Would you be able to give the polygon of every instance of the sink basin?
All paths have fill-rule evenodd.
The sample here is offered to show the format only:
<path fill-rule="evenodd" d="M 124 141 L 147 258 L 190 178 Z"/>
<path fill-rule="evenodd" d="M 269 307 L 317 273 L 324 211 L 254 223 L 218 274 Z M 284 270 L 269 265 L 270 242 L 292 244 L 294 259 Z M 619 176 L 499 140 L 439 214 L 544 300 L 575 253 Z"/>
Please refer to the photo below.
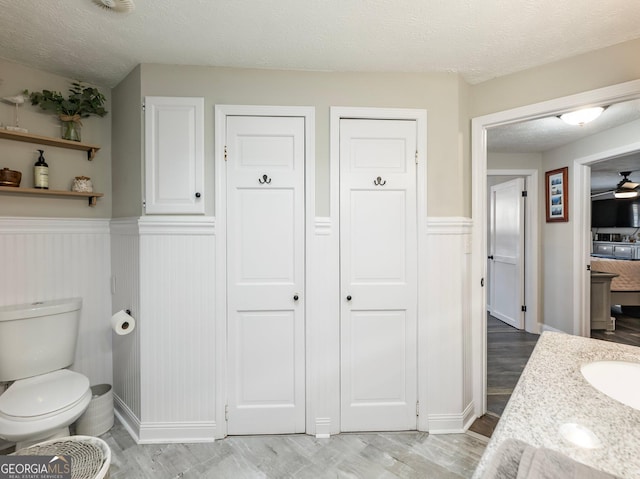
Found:
<path fill-rule="evenodd" d="M 587 363 L 581 367 L 581 373 L 590 384 L 596 389 L 608 396 L 622 403 L 635 409 L 640 410 L 640 363 L 620 361 L 595 361 L 597 362 Z"/>

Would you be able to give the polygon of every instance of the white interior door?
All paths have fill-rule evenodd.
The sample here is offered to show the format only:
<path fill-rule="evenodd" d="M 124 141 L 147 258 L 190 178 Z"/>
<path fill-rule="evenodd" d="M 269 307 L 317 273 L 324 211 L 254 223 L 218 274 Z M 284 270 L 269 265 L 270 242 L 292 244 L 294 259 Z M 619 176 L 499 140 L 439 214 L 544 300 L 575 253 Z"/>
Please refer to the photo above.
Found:
<path fill-rule="evenodd" d="M 522 193 L 525 187 L 523 178 L 517 178 L 491 187 L 490 216 L 491 217 L 489 259 L 491 266 L 489 270 L 490 274 L 490 297 L 491 314 L 498 319 L 518 329 L 524 329 L 524 313 L 522 309 L 524 302 L 524 199 Z"/>
<path fill-rule="evenodd" d="M 406 430 L 416 429 L 417 377 L 417 230 L 416 203 L 416 122 L 407 120 L 364 120 L 342 119 L 340 123 L 340 213 L 341 297 L 341 431 Z"/>
<path fill-rule="evenodd" d="M 304 266 L 304 162 L 305 121 L 300 117 L 228 116 L 226 125 L 227 179 L 228 367 L 228 435 L 295 433 L 305 431 Z"/>

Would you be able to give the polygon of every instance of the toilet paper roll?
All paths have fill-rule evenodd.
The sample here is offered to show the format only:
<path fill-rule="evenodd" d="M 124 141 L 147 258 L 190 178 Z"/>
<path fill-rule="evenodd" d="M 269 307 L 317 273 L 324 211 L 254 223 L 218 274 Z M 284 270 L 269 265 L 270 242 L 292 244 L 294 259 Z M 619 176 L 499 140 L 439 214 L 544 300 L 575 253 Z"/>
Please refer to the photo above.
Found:
<path fill-rule="evenodd" d="M 126 335 L 132 332 L 135 328 L 135 319 L 124 311 L 125 310 L 120 310 L 112 316 L 110 321 L 113 331 L 119 335 Z"/>

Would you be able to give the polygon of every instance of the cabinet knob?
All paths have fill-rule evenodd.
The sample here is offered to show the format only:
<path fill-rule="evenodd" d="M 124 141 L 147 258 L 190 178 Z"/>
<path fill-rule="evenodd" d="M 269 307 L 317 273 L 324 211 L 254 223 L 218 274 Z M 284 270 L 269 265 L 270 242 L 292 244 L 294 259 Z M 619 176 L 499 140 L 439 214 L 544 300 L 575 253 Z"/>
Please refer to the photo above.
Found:
<path fill-rule="evenodd" d="M 346 300 L 349 301 L 353 300 L 352 299 L 352 297 L 353 296 L 350 295 L 346 296 Z"/>
<path fill-rule="evenodd" d="M 295 300 L 293 301 L 298 301 L 299 298 L 298 294 L 294 294 L 293 299 Z"/>
<path fill-rule="evenodd" d="M 195 196 L 196 198 L 200 198 L 201 197 L 201 193 L 197 192 L 196 191 Z"/>

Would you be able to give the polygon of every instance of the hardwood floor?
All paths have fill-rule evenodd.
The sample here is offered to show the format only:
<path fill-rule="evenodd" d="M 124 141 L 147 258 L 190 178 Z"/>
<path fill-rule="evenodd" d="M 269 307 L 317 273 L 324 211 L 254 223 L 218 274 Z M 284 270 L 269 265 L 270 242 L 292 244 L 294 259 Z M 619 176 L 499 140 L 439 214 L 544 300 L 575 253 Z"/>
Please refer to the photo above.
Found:
<path fill-rule="evenodd" d="M 521 374 L 540 336 L 516 329 L 489 315 L 487 321 L 487 413 L 476 420 L 470 428 L 470 431 L 487 437 L 491 436 Z"/>
<path fill-rule="evenodd" d="M 231 478 L 359 478 L 470 478 L 486 446 L 486 441 L 468 434 L 434 435 L 418 432 L 340 434 L 327 439 L 319 439 L 306 435 L 260 436 L 231 436 L 213 443 L 185 444 L 136 445 L 124 428 L 117 422 L 113 429 L 102 436 L 112 450 L 110 479 Z"/>
<path fill-rule="evenodd" d="M 597 339 L 613 342 L 636 346 L 640 346 L 640 318 L 624 315 L 619 307 L 612 307 L 612 315 L 616 318 L 615 325 L 615 331 L 611 332 L 603 330 L 591 330 L 591 337 Z"/>
<path fill-rule="evenodd" d="M 491 316 L 488 316 L 487 329 L 487 410 L 497 416 L 501 416 L 515 386 L 540 336 L 516 329 Z"/>

